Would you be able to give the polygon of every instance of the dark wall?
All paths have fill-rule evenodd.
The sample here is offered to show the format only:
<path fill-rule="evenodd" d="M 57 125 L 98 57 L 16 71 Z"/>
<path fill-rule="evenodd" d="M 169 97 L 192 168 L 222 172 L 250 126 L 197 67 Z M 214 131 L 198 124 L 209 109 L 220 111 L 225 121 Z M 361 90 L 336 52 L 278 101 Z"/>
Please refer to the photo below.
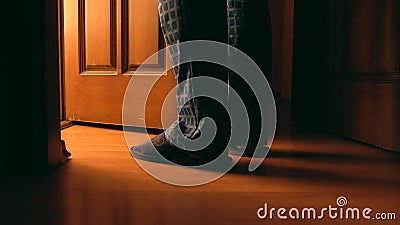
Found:
<path fill-rule="evenodd" d="M 1 102 L 1 150 L 0 155 L 1 171 L 14 174 L 37 174 L 46 172 L 58 162 L 61 147 L 60 140 L 58 102 L 59 92 L 58 80 L 57 25 L 57 0 L 30 1 L 8 1 L 2 4 L 3 11 L 1 15 L 2 19 L 2 44 L 3 42 L 0 98 Z"/>
<path fill-rule="evenodd" d="M 306 125 L 322 129 L 349 138 L 388 149 L 400 151 L 400 86 L 399 53 L 400 33 L 398 28 L 400 23 L 400 12 L 399 1 L 393 0 L 380 1 L 376 0 L 295 0 L 294 36 L 293 81 L 293 120 Z"/>

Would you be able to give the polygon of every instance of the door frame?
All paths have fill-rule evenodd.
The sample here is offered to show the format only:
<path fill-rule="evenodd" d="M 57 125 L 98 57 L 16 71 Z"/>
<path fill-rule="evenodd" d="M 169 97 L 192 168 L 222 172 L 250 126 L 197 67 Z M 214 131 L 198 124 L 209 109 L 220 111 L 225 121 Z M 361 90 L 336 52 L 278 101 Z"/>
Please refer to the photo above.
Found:
<path fill-rule="evenodd" d="M 1 98 L 4 108 L 2 113 L 4 120 L 2 128 L 4 132 L 1 138 L 2 146 L 12 146 L 1 154 L 3 165 L 1 169 L 5 174 L 18 175 L 40 175 L 45 174 L 59 167 L 63 162 L 63 155 L 61 149 L 60 112 L 59 67 L 58 10 L 59 0 L 39 0 L 32 4 L 22 4 L 18 2 L 6 2 L 7 11 L 5 14 L 10 28 L 6 43 L 13 48 L 5 59 L 4 74 L 8 75 L 1 78 L 6 85 L 1 88 Z M 20 71 L 24 71 L 21 77 Z"/>
<path fill-rule="evenodd" d="M 60 102 L 60 120 L 62 121 L 66 119 L 66 115 L 65 96 L 65 69 L 64 54 L 65 50 L 64 41 L 64 14 L 63 12 L 64 0 L 58 0 L 58 30 L 59 30 L 58 34 L 59 48 L 58 46 L 59 54 L 59 70 Z"/>

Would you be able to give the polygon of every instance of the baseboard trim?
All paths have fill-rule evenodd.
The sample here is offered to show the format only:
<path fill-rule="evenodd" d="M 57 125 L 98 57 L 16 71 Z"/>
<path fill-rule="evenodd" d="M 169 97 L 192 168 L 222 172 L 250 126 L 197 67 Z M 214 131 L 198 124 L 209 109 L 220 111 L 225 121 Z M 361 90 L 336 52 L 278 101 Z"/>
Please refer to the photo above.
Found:
<path fill-rule="evenodd" d="M 143 133 L 155 134 L 159 134 L 163 132 L 163 129 L 151 128 L 145 128 L 129 126 L 125 126 L 117 124 L 109 124 L 92 122 L 80 121 L 72 121 L 72 124 L 76 125 L 103 128 L 117 130 L 122 130 L 134 132 Z"/>
<path fill-rule="evenodd" d="M 67 128 L 73 126 L 73 125 L 72 121 L 71 121 L 64 120 L 60 121 L 60 129 L 62 130 Z"/>

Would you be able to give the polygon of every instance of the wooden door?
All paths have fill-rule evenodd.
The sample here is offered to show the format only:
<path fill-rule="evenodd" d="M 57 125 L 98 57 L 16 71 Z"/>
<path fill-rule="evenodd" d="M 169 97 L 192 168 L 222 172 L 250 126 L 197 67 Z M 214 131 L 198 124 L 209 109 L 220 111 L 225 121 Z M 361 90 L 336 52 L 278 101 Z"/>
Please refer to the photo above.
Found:
<path fill-rule="evenodd" d="M 293 119 L 302 123 L 315 126 L 336 134 L 370 144 L 393 150 L 400 151 L 400 30 L 400 1 L 396 0 L 295 0 L 293 78 Z"/>
<path fill-rule="evenodd" d="M 65 114 L 67 120 L 112 124 L 122 124 L 122 106 L 126 88 L 133 75 L 136 82 L 144 84 L 153 80 L 156 75 L 165 70 L 166 55 L 160 55 L 156 61 L 148 69 L 145 74 L 134 75 L 135 71 L 144 60 L 164 47 L 164 42 L 160 31 L 157 10 L 157 1 L 141 0 L 64 0 L 64 16 L 65 104 Z M 176 82 L 172 73 L 170 71 L 161 76 L 152 92 L 153 93 L 146 105 L 146 126 L 153 128 L 161 128 L 161 121 L 160 117 L 161 107 L 165 97 Z M 142 112 L 136 112 L 131 124 L 125 125 L 138 126 L 142 124 Z M 173 106 L 166 112 L 172 121 L 176 116 Z M 134 94 L 139 98 L 145 98 L 143 90 L 138 89 Z M 170 101 L 166 104 L 174 105 L 175 101 Z"/>

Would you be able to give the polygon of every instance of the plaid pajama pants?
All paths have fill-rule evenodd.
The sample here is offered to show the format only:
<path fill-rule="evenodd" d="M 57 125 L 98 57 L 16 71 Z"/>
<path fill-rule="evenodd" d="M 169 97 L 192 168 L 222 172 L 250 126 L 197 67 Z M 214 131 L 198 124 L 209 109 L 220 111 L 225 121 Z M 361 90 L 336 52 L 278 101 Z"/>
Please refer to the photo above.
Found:
<path fill-rule="evenodd" d="M 222 42 L 240 48 L 247 48 L 245 41 L 250 41 L 245 37 L 253 34 L 245 34 L 249 30 L 244 30 L 246 23 L 246 13 L 251 16 L 251 12 L 246 11 L 246 4 L 256 1 L 262 1 L 266 2 L 266 0 L 158 0 L 158 9 L 160 22 L 162 30 L 166 43 L 170 46 L 182 42 L 192 40 L 210 40 Z M 186 82 L 184 86 L 179 87 L 176 94 L 178 111 L 178 119 L 165 133 L 170 140 L 177 136 L 175 132 L 182 132 L 186 138 L 194 139 L 198 135 L 202 125 L 201 119 L 208 116 L 214 117 L 213 111 L 217 111 L 218 106 L 214 104 L 210 104 L 210 101 L 202 99 L 192 99 L 194 86 L 189 82 Z M 216 78 L 220 79 L 226 82 L 228 79 L 228 71 L 214 66 L 202 64 L 197 62 L 191 63 L 180 64 L 176 61 L 173 61 L 174 65 L 178 65 L 173 68 L 178 83 L 182 82 L 194 77 L 200 73 L 217 73 Z M 179 60 L 179 48 L 169 48 L 170 60 Z M 216 115 L 214 119 L 220 120 L 225 120 L 220 126 L 224 126 L 230 121 L 225 119 L 226 114 L 221 115 Z M 268 64 L 270 60 L 267 59 L 267 70 L 263 73 L 270 73 Z M 267 6 L 263 14 L 268 13 L 266 18 L 270 18 Z M 225 138 L 229 132 L 221 133 L 221 137 Z M 266 42 L 270 41 L 270 36 L 267 31 Z M 270 26 L 267 20 L 266 26 Z M 240 41 L 243 35 L 243 42 Z M 257 129 L 253 132 L 257 134 Z M 267 51 L 271 52 L 268 47 Z M 239 79 L 236 83 L 240 83 Z M 255 103 L 250 101 L 251 104 Z"/>

